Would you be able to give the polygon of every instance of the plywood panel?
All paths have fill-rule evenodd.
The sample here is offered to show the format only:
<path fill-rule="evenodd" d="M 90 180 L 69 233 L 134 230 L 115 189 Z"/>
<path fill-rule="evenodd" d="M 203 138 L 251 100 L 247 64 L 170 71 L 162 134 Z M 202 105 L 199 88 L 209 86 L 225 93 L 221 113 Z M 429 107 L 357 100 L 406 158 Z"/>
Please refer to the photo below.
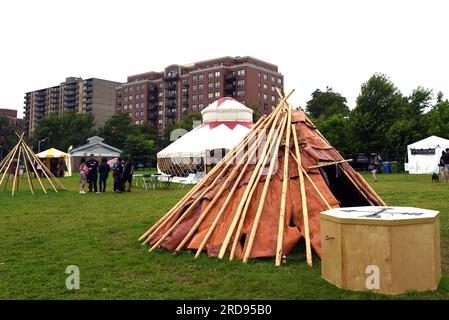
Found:
<path fill-rule="evenodd" d="M 342 278 L 343 286 L 348 289 L 367 291 L 366 280 L 369 275 L 366 272 L 368 266 L 377 266 L 380 271 L 380 291 L 390 288 L 392 280 L 391 275 L 391 236 L 388 227 L 383 226 L 357 225 L 344 224 L 342 227 L 342 256 L 343 269 Z"/>
<path fill-rule="evenodd" d="M 323 278 L 340 287 L 342 287 L 342 272 L 341 268 L 342 264 L 341 243 L 341 224 L 331 221 L 321 219 L 321 238 L 322 256 L 327 258 L 322 259 L 322 276 Z"/>

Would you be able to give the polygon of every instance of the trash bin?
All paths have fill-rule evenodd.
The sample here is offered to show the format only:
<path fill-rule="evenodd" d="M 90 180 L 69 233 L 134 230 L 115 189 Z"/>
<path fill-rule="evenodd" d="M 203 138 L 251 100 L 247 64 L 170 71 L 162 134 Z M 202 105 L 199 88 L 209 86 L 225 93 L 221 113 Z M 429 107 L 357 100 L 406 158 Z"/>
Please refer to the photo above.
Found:
<path fill-rule="evenodd" d="M 391 173 L 391 162 L 383 162 L 383 173 Z"/>

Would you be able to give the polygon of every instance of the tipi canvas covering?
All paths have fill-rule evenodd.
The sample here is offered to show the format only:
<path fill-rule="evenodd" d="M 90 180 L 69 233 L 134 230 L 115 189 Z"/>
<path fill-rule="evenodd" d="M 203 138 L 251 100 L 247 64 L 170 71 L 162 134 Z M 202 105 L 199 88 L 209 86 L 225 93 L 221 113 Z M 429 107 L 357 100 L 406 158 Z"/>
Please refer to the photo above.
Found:
<path fill-rule="evenodd" d="M 327 141 L 310 121 L 302 110 L 293 108 L 283 99 L 278 107 L 267 117 L 261 118 L 254 126 L 251 132 L 197 185 L 171 210 L 139 239 L 150 245 L 152 250 L 159 247 L 170 250 L 192 249 L 197 251 L 196 257 L 204 250 L 209 256 L 222 258 L 227 254 L 231 260 L 235 258 L 242 259 L 245 263 L 250 258 L 276 256 L 276 265 L 280 265 L 282 256 L 290 253 L 294 247 L 301 239 L 305 239 L 308 264 L 312 263 L 312 250 L 320 257 L 320 212 L 332 208 L 365 205 L 386 205 L 379 197 Z"/>
<path fill-rule="evenodd" d="M 432 136 L 416 142 L 407 146 L 407 151 L 408 163 L 405 164 L 406 170 L 411 174 L 425 174 L 438 173 L 438 166 L 442 152 L 447 148 L 449 148 L 449 140 L 436 136 Z"/>
<path fill-rule="evenodd" d="M 253 124 L 252 119 L 252 115 L 253 111 L 234 99 L 225 97 L 218 99 L 202 111 L 203 120 L 201 124 L 185 134 L 157 154 L 158 169 L 164 173 L 180 177 L 186 176 L 190 173 L 203 172 L 207 171 L 207 166 L 211 166 L 215 164 L 215 159 L 220 159 L 227 152 L 236 146 L 251 129 Z"/>

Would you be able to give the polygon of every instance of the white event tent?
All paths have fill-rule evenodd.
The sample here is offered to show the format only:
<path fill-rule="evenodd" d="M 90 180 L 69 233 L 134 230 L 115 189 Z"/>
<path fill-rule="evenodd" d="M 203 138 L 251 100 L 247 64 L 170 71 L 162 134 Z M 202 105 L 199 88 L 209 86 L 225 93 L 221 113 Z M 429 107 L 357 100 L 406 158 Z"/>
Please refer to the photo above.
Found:
<path fill-rule="evenodd" d="M 436 136 L 432 136 L 416 142 L 407 146 L 407 151 L 408 163 L 405 163 L 405 170 L 412 174 L 424 174 L 439 173 L 438 166 L 442 152 L 447 148 L 449 148 L 449 140 Z"/>
<path fill-rule="evenodd" d="M 157 160 L 158 170 L 163 173 L 177 177 L 185 177 L 192 173 L 205 173 L 223 156 L 243 139 L 249 132 L 253 125 L 252 116 L 253 110 L 245 106 L 233 98 L 225 97 L 217 100 L 201 111 L 203 122 L 192 130 L 186 133 L 157 154 Z"/>

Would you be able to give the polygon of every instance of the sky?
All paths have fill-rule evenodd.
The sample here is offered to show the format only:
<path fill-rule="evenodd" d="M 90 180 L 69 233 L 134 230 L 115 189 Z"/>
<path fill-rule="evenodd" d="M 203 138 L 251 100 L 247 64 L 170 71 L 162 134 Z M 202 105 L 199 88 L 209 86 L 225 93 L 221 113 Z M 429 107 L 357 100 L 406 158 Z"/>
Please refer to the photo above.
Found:
<path fill-rule="evenodd" d="M 285 91 L 296 89 L 289 102 L 304 107 L 315 89 L 329 86 L 347 98 L 349 107 L 353 108 L 362 84 L 377 72 L 386 74 L 404 94 L 409 95 L 415 87 L 420 86 L 442 92 L 449 98 L 449 17 L 449 2 L 434 0 L 416 1 L 388 0 L 366 1 L 338 0 L 291 1 L 239 0 L 216 1 L 196 0 L 145 1 L 141 0 L 82 0 L 72 1 L 42 0 L 36 1 L 17 0 L 0 2 L 0 108 L 18 109 L 21 118 L 25 92 L 57 85 L 69 76 L 92 77 L 125 82 L 128 75 L 152 71 L 161 71 L 169 64 L 186 64 L 223 56 L 251 56 L 277 65 L 285 80 Z"/>

